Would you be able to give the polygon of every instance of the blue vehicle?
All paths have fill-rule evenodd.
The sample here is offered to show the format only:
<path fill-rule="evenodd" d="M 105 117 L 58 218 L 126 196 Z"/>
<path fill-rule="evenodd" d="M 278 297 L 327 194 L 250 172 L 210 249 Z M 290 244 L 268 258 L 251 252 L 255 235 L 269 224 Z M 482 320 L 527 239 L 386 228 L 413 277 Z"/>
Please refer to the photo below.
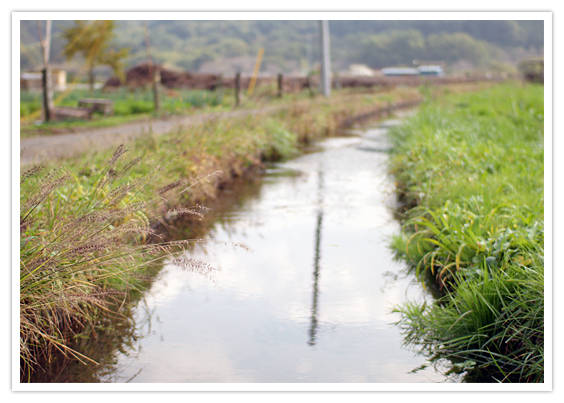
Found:
<path fill-rule="evenodd" d="M 443 76 L 444 72 L 442 66 L 434 65 L 425 65 L 427 66 L 422 66 L 418 67 L 419 75 L 428 76 Z"/>

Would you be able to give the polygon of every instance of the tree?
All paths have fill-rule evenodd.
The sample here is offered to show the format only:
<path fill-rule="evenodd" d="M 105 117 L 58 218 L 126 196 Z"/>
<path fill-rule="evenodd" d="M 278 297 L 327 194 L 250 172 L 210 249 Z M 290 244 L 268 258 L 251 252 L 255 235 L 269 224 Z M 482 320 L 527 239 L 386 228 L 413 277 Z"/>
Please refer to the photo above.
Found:
<path fill-rule="evenodd" d="M 419 31 L 413 30 L 405 31 L 393 31 L 381 34 L 368 36 L 364 40 L 360 48 L 359 56 L 359 60 L 373 68 L 379 68 L 405 65 L 410 66 L 414 60 L 423 58 L 425 54 L 425 39 Z"/>
<path fill-rule="evenodd" d="M 94 89 L 94 68 L 100 65 L 106 65 L 112 68 L 113 72 L 123 81 L 126 79 L 123 71 L 123 59 L 129 55 L 129 48 L 118 49 L 112 47 L 111 42 L 114 36 L 115 22 L 110 20 L 89 21 L 77 20 L 75 25 L 63 30 L 62 37 L 66 40 L 66 44 L 63 50 L 63 54 L 69 62 L 78 52 L 84 57 L 89 74 L 91 91 Z"/>
<path fill-rule="evenodd" d="M 427 37 L 427 55 L 430 60 L 441 60 L 447 63 L 452 64 L 458 61 L 464 60 L 469 62 L 476 66 L 485 66 L 489 58 L 488 49 L 488 45 L 485 41 L 478 40 L 465 33 L 458 32 L 456 33 L 450 33 L 432 34 Z"/>

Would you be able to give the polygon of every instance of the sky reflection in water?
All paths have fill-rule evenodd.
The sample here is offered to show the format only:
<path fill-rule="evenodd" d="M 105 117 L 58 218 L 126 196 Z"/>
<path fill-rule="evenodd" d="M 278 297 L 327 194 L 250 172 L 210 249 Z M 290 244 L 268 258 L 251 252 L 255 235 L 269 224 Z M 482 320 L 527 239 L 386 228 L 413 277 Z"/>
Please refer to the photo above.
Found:
<path fill-rule="evenodd" d="M 385 128 L 368 130 L 362 137 L 332 138 L 322 143 L 323 150 L 274 167 L 263 183 L 258 196 L 222 216 L 210 235 L 214 239 L 232 242 L 241 242 L 253 249 L 253 253 L 230 245 L 212 244 L 197 247 L 189 256 L 205 261 L 218 269 L 213 281 L 171 265 L 166 266 L 145 299 L 146 306 L 137 310 L 139 319 L 151 311 L 151 319 L 142 331 L 147 335 L 139 341 L 140 352 L 134 356 L 120 356 L 118 381 L 142 382 L 327 382 L 372 382 L 377 383 L 414 382 L 436 382 L 445 379 L 430 369 L 414 374 L 407 373 L 422 363 L 423 359 L 402 348 L 400 331 L 391 324 L 399 317 L 390 313 L 391 307 L 408 299 L 425 299 L 422 289 L 415 284 L 408 287 L 411 278 L 395 279 L 403 265 L 393 262 L 386 238 L 400 229 L 389 208 L 394 202 L 393 188 L 386 175 Z"/>

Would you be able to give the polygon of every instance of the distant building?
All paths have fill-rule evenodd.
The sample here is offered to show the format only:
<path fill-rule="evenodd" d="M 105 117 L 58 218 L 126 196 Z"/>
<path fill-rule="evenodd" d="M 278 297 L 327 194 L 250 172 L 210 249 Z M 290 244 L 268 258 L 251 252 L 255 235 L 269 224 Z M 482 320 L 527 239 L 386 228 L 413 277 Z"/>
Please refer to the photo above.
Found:
<path fill-rule="evenodd" d="M 43 86 L 42 81 L 42 72 L 25 72 L 21 74 L 20 81 L 20 88 L 23 90 L 33 91 L 34 90 L 41 90 Z M 52 70 L 51 73 L 52 84 L 55 91 L 65 91 L 67 86 L 66 75 L 66 70 Z"/>
<path fill-rule="evenodd" d="M 357 77 L 360 76 L 374 76 L 374 71 L 364 64 L 352 64 L 348 66 L 348 68 L 344 73 L 344 75 Z"/>

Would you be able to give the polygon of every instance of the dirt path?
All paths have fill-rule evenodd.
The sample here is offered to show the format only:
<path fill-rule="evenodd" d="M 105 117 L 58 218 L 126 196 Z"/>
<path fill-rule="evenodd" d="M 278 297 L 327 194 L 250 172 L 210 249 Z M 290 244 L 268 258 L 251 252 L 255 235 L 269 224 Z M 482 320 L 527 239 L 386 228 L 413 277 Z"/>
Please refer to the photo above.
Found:
<path fill-rule="evenodd" d="M 114 127 L 94 129 L 82 132 L 20 139 L 20 167 L 45 163 L 46 161 L 73 157 L 87 151 L 100 150 L 116 147 L 120 144 L 126 144 L 135 138 L 150 132 L 157 135 L 169 133 L 176 130 L 184 129 L 192 125 L 204 122 L 216 118 L 224 118 L 259 113 L 268 113 L 284 108 L 280 106 L 270 106 L 258 109 L 211 113 L 189 116 L 177 116 L 164 119 L 134 122 Z M 342 123 L 346 125 L 367 120 L 386 113 L 412 107 L 420 103 L 421 99 L 397 103 L 383 108 L 378 108 L 371 112 L 353 116 Z"/>
<path fill-rule="evenodd" d="M 145 133 L 163 134 L 222 116 L 222 118 L 259 112 L 268 112 L 278 109 L 278 107 L 269 107 L 258 110 L 242 110 L 219 113 L 212 113 L 190 116 L 178 116 L 165 119 L 130 123 L 114 127 L 94 129 L 78 133 L 44 136 L 20 139 L 20 166 L 45 163 L 50 160 L 72 157 L 89 150 L 101 150 L 116 147 L 120 144 L 129 142 L 133 139 Z"/>

